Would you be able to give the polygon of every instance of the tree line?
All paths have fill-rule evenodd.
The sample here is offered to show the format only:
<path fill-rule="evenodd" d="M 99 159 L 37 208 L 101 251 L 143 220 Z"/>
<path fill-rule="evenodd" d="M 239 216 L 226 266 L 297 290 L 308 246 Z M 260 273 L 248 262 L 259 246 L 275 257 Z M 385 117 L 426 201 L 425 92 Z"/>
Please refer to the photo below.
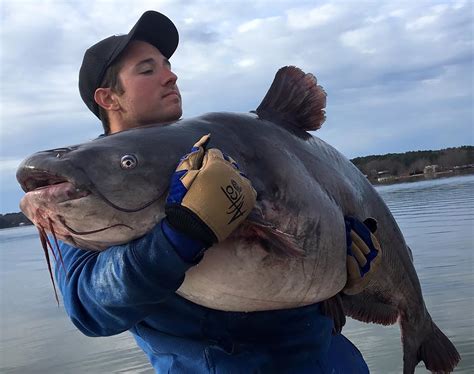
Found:
<path fill-rule="evenodd" d="M 32 225 L 32 222 L 21 212 L 19 213 L 14 213 L 0 214 L 0 229 L 5 228 L 15 227 L 25 225 Z"/>
<path fill-rule="evenodd" d="M 383 155 L 374 155 L 355 158 L 351 160 L 370 180 L 375 180 L 382 171 L 395 177 L 400 177 L 421 174 L 424 172 L 426 166 L 433 165 L 438 165 L 438 171 L 449 170 L 462 167 L 474 166 L 474 146 L 463 146 L 438 150 L 411 151 L 403 153 L 391 153 Z"/>

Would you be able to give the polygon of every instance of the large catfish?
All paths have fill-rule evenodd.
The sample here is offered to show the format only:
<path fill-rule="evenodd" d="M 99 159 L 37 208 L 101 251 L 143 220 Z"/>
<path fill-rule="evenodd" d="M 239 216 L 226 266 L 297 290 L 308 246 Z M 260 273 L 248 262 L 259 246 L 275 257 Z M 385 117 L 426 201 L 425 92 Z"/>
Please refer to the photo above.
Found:
<path fill-rule="evenodd" d="M 129 130 L 78 145 L 39 152 L 25 159 L 16 175 L 26 194 L 21 203 L 22 210 L 39 227 L 78 247 L 100 251 L 111 245 L 124 243 L 143 235 L 164 217 L 164 207 L 169 181 L 179 159 L 202 135 L 211 133 L 211 145 L 232 156 L 249 177 L 258 193 L 257 206 L 244 224 L 227 240 L 209 249 L 200 264 L 189 270 L 178 292 L 182 297 L 210 308 L 229 311 L 256 311 L 297 307 L 329 299 L 339 294 L 346 282 L 346 245 L 344 215 L 351 215 L 363 220 L 370 216 L 378 221 L 377 235 L 384 253 L 379 268 L 363 292 L 352 296 L 342 295 L 344 313 L 361 321 L 389 324 L 399 321 L 401 326 L 404 358 L 404 373 L 413 373 L 418 361 L 423 360 L 429 370 L 439 373 L 452 371 L 460 358 L 454 346 L 433 322 L 426 308 L 410 251 L 397 224 L 382 199 L 358 169 L 334 148 L 306 131 L 318 129 L 324 121 L 325 93 L 313 76 L 293 67 L 284 67 L 278 72 L 268 93 L 256 111 L 248 114 L 212 113 L 164 126 L 152 126 Z"/>

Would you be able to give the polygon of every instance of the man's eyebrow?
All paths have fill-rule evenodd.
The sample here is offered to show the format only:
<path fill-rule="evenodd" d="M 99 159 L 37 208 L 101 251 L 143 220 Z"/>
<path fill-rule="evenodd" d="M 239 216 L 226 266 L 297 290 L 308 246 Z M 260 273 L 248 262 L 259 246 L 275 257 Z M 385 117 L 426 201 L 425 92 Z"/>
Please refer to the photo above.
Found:
<path fill-rule="evenodd" d="M 142 60 L 138 62 L 135 66 L 138 67 L 143 64 L 147 64 L 147 63 L 151 64 L 156 65 L 156 62 L 154 58 L 149 58 Z M 171 64 L 169 60 L 165 58 L 164 60 L 163 58 L 163 64 L 169 67 L 170 69 L 171 65 Z"/>
<path fill-rule="evenodd" d="M 143 60 L 142 60 L 138 62 L 135 66 L 139 66 L 140 65 L 149 63 L 152 64 L 156 64 L 155 60 L 152 58 L 148 58 Z"/>

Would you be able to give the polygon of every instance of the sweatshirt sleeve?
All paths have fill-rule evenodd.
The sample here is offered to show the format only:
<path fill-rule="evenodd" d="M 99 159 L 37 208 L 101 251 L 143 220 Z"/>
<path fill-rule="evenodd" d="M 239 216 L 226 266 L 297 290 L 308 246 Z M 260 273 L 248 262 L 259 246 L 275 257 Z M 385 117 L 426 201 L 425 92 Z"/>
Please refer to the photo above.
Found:
<path fill-rule="evenodd" d="M 57 282 L 62 294 L 66 311 L 77 328 L 87 336 L 105 336 L 117 334 L 127 330 L 146 317 L 156 305 L 175 293 L 183 281 L 185 272 L 195 264 L 183 261 L 163 233 L 161 225 L 157 225 L 152 231 L 145 236 L 124 245 L 114 246 L 100 252 L 80 250 L 60 241 L 59 247 L 63 261 L 57 260 L 55 271 Z"/>

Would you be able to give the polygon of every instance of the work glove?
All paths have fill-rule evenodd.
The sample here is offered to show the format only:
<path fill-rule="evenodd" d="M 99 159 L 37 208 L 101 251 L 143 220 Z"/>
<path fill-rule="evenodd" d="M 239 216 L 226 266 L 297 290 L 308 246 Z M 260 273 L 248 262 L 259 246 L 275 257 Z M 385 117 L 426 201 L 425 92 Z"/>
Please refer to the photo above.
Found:
<path fill-rule="evenodd" d="M 348 295 L 353 295 L 362 292 L 377 270 L 381 260 L 382 254 L 381 247 L 375 235 L 377 228 L 377 223 L 375 219 L 369 218 L 362 222 L 353 217 L 347 216 L 345 218 L 347 251 L 347 282 L 342 292 Z"/>
<path fill-rule="evenodd" d="M 171 180 L 171 184 L 165 207 L 166 219 L 165 235 L 170 227 L 203 244 L 205 248 L 209 247 L 213 244 L 224 240 L 244 221 L 255 205 L 257 193 L 252 186 L 250 180 L 240 171 L 236 162 L 216 148 L 205 150 L 210 138 L 210 134 L 202 137 L 193 147 L 190 153 L 182 157 Z"/>

